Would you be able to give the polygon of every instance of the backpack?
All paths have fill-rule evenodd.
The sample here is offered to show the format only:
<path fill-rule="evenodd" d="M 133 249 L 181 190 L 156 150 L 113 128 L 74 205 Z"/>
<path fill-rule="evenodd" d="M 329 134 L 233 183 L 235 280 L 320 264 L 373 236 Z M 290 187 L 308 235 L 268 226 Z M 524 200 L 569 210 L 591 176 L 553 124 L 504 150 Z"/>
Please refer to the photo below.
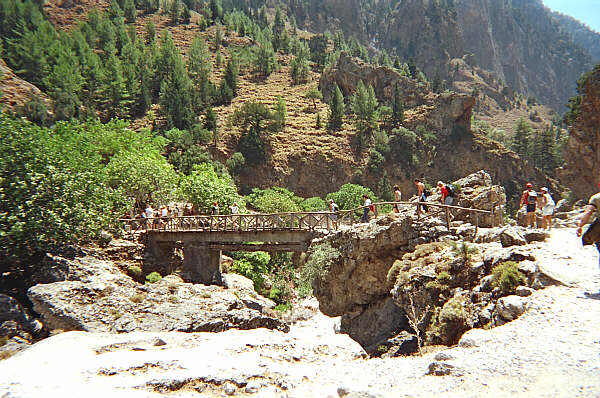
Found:
<path fill-rule="evenodd" d="M 453 185 L 449 184 L 446 184 L 446 188 L 448 192 L 448 197 L 454 197 L 455 193 L 455 189 L 454 189 Z"/>
<path fill-rule="evenodd" d="M 430 190 L 426 188 L 423 191 L 423 195 L 424 193 L 425 197 L 429 197 L 431 194 Z"/>
<path fill-rule="evenodd" d="M 532 204 L 536 204 L 537 198 L 537 193 L 533 190 L 527 193 L 526 204 L 530 205 Z"/>

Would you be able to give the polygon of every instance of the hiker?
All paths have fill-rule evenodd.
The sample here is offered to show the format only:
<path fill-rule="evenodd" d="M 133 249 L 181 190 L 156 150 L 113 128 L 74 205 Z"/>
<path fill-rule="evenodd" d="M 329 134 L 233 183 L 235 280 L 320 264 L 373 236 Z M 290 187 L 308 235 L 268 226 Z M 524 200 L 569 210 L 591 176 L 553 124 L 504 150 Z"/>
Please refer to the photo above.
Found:
<path fill-rule="evenodd" d="M 583 216 L 581 217 L 579 225 L 576 231 L 577 237 L 583 237 L 584 244 L 589 244 L 591 243 L 595 244 L 599 253 L 599 267 L 600 265 L 600 195 L 600 191 L 590 197 L 588 204 L 585 209 Z M 594 213 L 596 217 L 595 220 L 584 235 L 582 229 L 585 224 L 589 223 Z M 598 186 L 600 189 L 600 182 Z"/>
<path fill-rule="evenodd" d="M 239 208 L 237 202 L 234 202 L 232 206 L 230 206 L 230 211 L 233 216 L 232 219 L 232 223 L 235 224 L 237 223 L 237 229 L 241 231 L 241 217 L 236 215 L 240 214 L 239 213 Z"/>
<path fill-rule="evenodd" d="M 237 204 L 237 202 L 234 202 L 232 206 L 230 206 L 231 214 L 234 215 L 239 213 L 239 208 Z"/>
<path fill-rule="evenodd" d="M 450 206 L 453 204 L 454 194 L 454 190 L 452 185 L 449 184 L 445 184 L 441 181 L 437 181 L 437 185 L 440 190 L 441 195 L 442 195 L 440 200 L 442 204 L 444 204 Z"/>
<path fill-rule="evenodd" d="M 369 198 L 365 193 L 362 197 L 364 201 L 363 206 L 363 214 L 361 218 L 361 222 L 369 222 L 369 212 L 371 208 L 372 204 L 371 200 Z"/>
<path fill-rule="evenodd" d="M 398 185 L 394 185 L 393 190 L 394 188 L 394 202 L 400 202 L 401 200 L 401 193 L 400 189 Z M 393 211 L 396 213 L 399 213 L 399 210 L 398 203 L 394 203 L 393 207 Z"/>
<path fill-rule="evenodd" d="M 555 202 L 551 196 L 548 192 L 548 188 L 542 186 L 541 191 L 541 195 L 540 199 L 541 201 L 543 221 L 542 224 L 542 228 L 550 230 L 552 229 L 552 217 L 554 212 L 555 206 Z"/>
<path fill-rule="evenodd" d="M 219 206 L 217 201 L 213 202 L 211 209 L 211 214 L 214 215 L 218 215 L 219 213 Z"/>
<path fill-rule="evenodd" d="M 152 220 L 154 216 L 154 211 L 150 204 L 148 204 L 144 212 L 146 221 L 146 229 L 152 229 L 154 220 Z"/>
<path fill-rule="evenodd" d="M 331 213 L 329 217 L 332 223 L 333 228 L 337 231 L 337 213 L 339 209 L 338 205 L 335 203 L 333 199 L 329 199 L 329 210 Z"/>
<path fill-rule="evenodd" d="M 531 227 L 535 228 L 535 213 L 538 196 L 531 183 L 527 183 L 526 186 L 527 189 L 522 194 L 519 207 L 520 209 L 525 203 L 526 207 L 526 227 Z"/>
<path fill-rule="evenodd" d="M 425 202 L 428 195 L 427 196 L 427 191 L 424 184 L 420 179 L 416 178 L 415 177 L 414 182 L 414 183 L 417 188 L 418 192 L 418 201 L 421 202 Z M 419 214 L 427 212 L 428 210 L 427 206 L 423 205 L 419 205 L 418 207 L 417 205 L 417 214 Z"/>

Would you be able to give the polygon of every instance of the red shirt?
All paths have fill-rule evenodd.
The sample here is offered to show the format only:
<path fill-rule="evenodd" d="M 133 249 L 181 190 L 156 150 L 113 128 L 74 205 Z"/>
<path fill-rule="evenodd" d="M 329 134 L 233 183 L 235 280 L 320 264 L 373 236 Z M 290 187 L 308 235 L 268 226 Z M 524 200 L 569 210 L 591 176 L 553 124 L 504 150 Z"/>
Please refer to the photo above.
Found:
<path fill-rule="evenodd" d="M 442 199 L 445 199 L 449 194 L 449 193 L 445 185 L 443 185 L 440 189 L 442 195 Z"/>

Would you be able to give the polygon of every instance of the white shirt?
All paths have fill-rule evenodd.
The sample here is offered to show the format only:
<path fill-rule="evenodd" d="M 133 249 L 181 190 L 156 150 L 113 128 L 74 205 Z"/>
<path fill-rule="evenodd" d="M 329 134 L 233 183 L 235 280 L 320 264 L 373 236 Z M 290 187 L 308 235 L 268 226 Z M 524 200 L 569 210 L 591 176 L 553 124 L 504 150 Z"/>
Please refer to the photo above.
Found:
<path fill-rule="evenodd" d="M 167 208 L 163 208 L 161 211 L 161 215 L 162 217 L 166 217 L 168 216 L 168 212 Z"/>
<path fill-rule="evenodd" d="M 237 214 L 239 211 L 239 207 L 234 205 L 230 207 L 232 215 L 233 214 Z"/>
<path fill-rule="evenodd" d="M 149 206 L 145 209 L 145 212 L 147 218 L 152 218 L 154 213 L 153 209 Z"/>
<path fill-rule="evenodd" d="M 364 203 L 364 206 L 370 206 L 372 203 L 370 199 L 368 198 L 367 198 Z"/>

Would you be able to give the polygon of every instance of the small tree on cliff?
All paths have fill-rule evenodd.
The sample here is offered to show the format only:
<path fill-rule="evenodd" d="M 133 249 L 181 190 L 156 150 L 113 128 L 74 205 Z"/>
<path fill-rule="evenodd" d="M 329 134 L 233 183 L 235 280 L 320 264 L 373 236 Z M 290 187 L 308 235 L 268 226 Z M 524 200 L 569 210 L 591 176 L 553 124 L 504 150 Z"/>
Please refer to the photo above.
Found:
<path fill-rule="evenodd" d="M 345 111 L 344 98 L 337 84 L 335 86 L 333 99 L 330 105 L 330 109 L 328 125 L 328 129 L 335 131 L 340 130 L 342 126 L 344 113 Z"/>
<path fill-rule="evenodd" d="M 512 149 L 519 154 L 524 155 L 529 155 L 529 143 L 532 130 L 529 124 L 524 118 L 520 118 L 516 125 L 515 130 L 514 136 L 512 142 Z"/>
<path fill-rule="evenodd" d="M 404 120 L 404 104 L 402 99 L 402 95 L 398 83 L 396 83 L 394 87 L 394 91 L 392 107 L 392 121 L 395 126 L 396 127 L 400 126 Z"/>

